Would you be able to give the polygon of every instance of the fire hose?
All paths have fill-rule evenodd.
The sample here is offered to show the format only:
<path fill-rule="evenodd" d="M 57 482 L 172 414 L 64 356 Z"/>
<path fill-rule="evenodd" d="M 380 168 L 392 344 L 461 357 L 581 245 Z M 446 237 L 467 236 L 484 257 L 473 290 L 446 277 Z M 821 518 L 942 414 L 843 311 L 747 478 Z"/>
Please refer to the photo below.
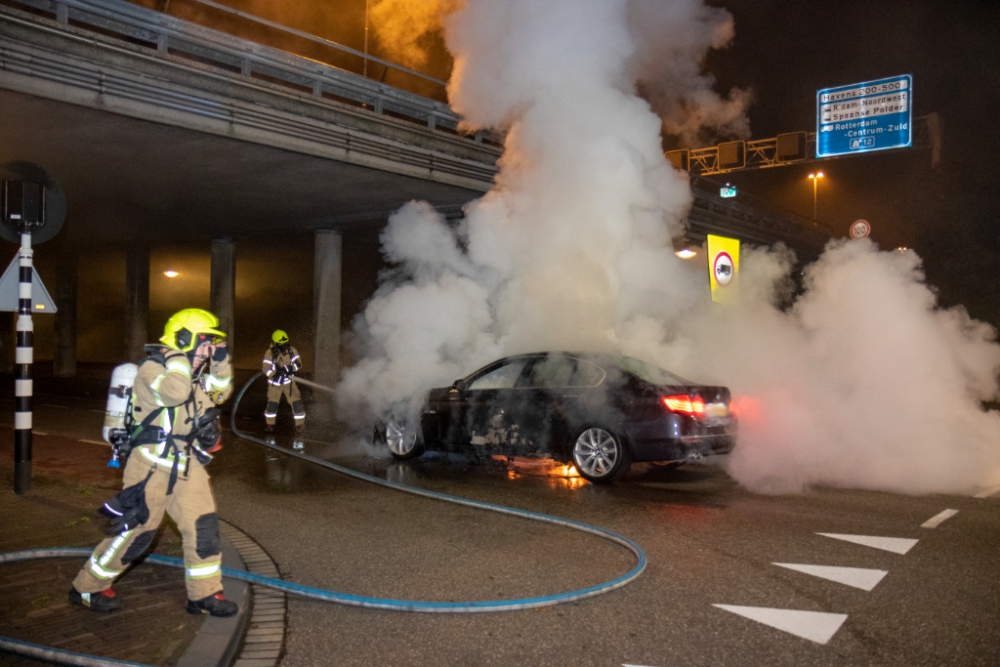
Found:
<path fill-rule="evenodd" d="M 564 527 L 597 536 L 620 545 L 636 556 L 636 565 L 624 575 L 599 585 L 546 596 L 503 600 L 453 602 L 402 600 L 351 595 L 256 575 L 245 571 L 222 568 L 223 576 L 299 596 L 351 606 L 412 612 L 463 613 L 513 611 L 552 606 L 581 600 L 613 591 L 635 580 L 644 570 L 647 560 L 642 548 L 630 539 L 608 530 L 568 519 L 436 492 L 397 483 L 362 473 L 301 452 L 290 450 L 245 433 L 237 427 L 236 418 L 239 405 L 247 390 L 263 373 L 258 372 L 245 383 L 238 394 L 231 413 L 231 431 L 238 437 L 281 453 L 359 480 L 418 496 Z M 0 636 L 0 649 L 62 664 L 90 667 L 144 667 L 137 664 L 64 651 Z M 41 558 L 90 557 L 92 550 L 84 548 L 58 548 L 25 551 L 0 554 L 0 564 Z M 181 559 L 152 554 L 145 558 L 146 562 L 178 568 L 185 567 Z M 333 393 L 332 389 L 310 381 L 295 378 L 305 385 Z"/>

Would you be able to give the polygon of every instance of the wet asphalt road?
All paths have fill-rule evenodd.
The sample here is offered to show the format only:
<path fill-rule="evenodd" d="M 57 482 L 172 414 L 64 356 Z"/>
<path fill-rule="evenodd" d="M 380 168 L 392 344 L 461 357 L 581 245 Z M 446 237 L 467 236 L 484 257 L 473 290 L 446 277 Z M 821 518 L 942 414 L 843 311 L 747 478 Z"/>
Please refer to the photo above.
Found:
<path fill-rule="evenodd" d="M 690 466 L 674 471 L 636 469 L 628 480 L 610 487 L 578 486 L 535 476 L 514 476 L 499 468 L 472 467 L 458 457 L 393 464 L 356 445 L 318 443 L 329 431 L 306 441 L 306 453 L 422 488 L 564 517 L 616 531 L 640 543 L 650 562 L 642 576 L 626 587 L 592 599 L 539 610 L 461 615 L 389 612 L 290 598 L 285 667 L 312 665 L 642 665 L 652 667 L 782 665 L 1000 666 L 1000 494 L 987 498 L 900 495 L 828 489 L 797 496 L 763 497 L 743 491 L 717 466 Z M 273 556 L 286 580 L 360 595 L 429 600 L 474 600 L 541 596 L 594 585 L 619 577 L 635 565 L 634 557 L 621 547 L 591 535 L 388 490 L 274 454 L 227 434 L 226 448 L 210 468 L 221 516 L 251 535 Z M 843 614 L 847 617 L 825 645 L 731 613 L 715 604 Z M 882 570 L 888 573 L 870 592 L 777 566 L 773 562 Z M 37 428 L 70 432 L 101 418 L 75 402 L 70 409 L 37 407 Z M 905 555 L 816 534 L 829 533 L 917 539 Z M 920 525 L 947 508 L 959 512 L 931 530 Z"/>

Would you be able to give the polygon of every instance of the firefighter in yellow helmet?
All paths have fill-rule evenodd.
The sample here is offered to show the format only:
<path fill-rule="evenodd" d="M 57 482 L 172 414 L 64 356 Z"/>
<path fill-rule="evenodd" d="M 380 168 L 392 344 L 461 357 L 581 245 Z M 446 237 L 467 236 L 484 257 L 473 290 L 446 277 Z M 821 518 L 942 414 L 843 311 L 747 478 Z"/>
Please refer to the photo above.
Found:
<path fill-rule="evenodd" d="M 268 380 L 267 404 L 264 414 L 266 423 L 265 432 L 273 432 L 282 395 L 290 405 L 293 412 L 296 432 L 301 432 L 304 427 L 306 414 L 298 387 L 293 375 L 301 368 L 301 361 L 298 352 L 290 343 L 286 332 L 279 329 L 272 334 L 272 344 L 265 354 L 262 363 L 262 369 Z M 301 446 L 296 441 L 296 447 Z"/>
<path fill-rule="evenodd" d="M 100 543 L 74 580 L 69 595 L 70 602 L 98 611 L 112 611 L 122 606 L 111 589 L 113 581 L 150 547 L 165 512 L 170 514 L 182 534 L 188 613 L 226 617 L 238 613 L 237 604 L 224 598 L 221 572 L 222 560 L 215 503 L 205 466 L 222 445 L 218 406 L 231 395 L 232 368 L 224 334 L 218 327 L 218 317 L 205 310 L 193 308 L 179 311 L 168 320 L 159 344 L 145 347 L 149 356 L 139 365 L 130 400 L 132 424 L 123 452 L 127 457 L 122 490 L 100 509 L 111 521 L 110 537 Z"/>

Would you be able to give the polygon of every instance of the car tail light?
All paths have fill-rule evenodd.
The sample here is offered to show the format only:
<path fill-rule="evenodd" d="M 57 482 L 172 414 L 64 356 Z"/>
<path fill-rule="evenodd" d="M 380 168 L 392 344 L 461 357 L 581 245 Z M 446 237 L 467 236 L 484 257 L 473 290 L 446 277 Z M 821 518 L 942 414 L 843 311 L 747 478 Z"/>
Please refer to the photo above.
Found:
<path fill-rule="evenodd" d="M 679 395 L 663 396 L 661 400 L 666 408 L 672 412 L 689 415 L 689 416 L 704 417 L 706 410 L 704 400 L 699 396 Z"/>

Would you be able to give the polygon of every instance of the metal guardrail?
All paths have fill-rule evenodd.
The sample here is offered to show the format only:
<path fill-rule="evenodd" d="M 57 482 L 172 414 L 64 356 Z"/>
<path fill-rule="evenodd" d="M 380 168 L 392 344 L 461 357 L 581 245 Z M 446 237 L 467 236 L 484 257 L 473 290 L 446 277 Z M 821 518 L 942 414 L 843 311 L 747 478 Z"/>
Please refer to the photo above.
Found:
<path fill-rule="evenodd" d="M 259 131 L 277 139 L 279 146 L 306 141 L 324 150 L 330 148 L 384 164 L 392 172 L 395 164 L 421 173 L 442 175 L 445 182 L 477 190 L 492 182 L 497 167 L 489 160 L 465 158 L 399 141 L 377 137 L 316 117 L 284 109 L 281 98 L 286 98 L 294 104 L 305 101 L 323 110 L 328 104 L 296 92 L 221 71 L 215 72 L 199 63 L 187 63 L 181 58 L 163 58 L 154 51 L 76 29 L 68 29 L 0 3 L 0 74 L 8 73 L 43 85 L 52 84 L 97 94 L 108 99 L 187 114 L 221 123 L 226 127 Z M 130 59 L 163 65 L 167 70 L 208 79 L 208 86 L 172 85 L 169 79 L 130 71 Z M 64 52 L 65 46 L 47 47 L 45 36 L 66 40 L 88 50 L 96 48 L 95 54 L 106 53 L 124 65 L 108 67 L 106 56 L 95 58 L 77 50 Z M 218 92 L 212 80 L 247 89 L 247 98 Z M 264 87 L 272 100 L 268 103 L 250 102 Z M 465 143 L 463 139 L 446 133 L 447 142 Z M 500 149 L 482 147 L 491 153 Z"/>
<path fill-rule="evenodd" d="M 711 233 L 735 236 L 749 242 L 768 245 L 780 240 L 796 249 L 817 252 L 833 237 L 833 230 L 827 225 L 813 221 L 786 210 L 780 209 L 760 200 L 748 204 L 718 199 L 718 184 L 695 176 L 692 180 L 693 204 L 688 217 L 689 235 L 699 240 L 706 234 Z M 705 189 L 713 185 L 714 189 Z"/>
<path fill-rule="evenodd" d="M 772 219 L 785 220 L 809 233 L 814 233 L 828 238 L 834 234 L 833 228 L 827 224 L 812 219 L 743 192 L 739 194 L 739 201 L 728 200 L 722 201 L 718 196 L 719 189 L 721 184 L 708 178 L 697 176 L 691 176 L 692 190 L 711 198 L 719 206 L 741 210 L 752 211 L 758 214 Z"/>
<path fill-rule="evenodd" d="M 215 64 L 231 72 L 235 70 L 246 76 L 262 75 L 272 82 L 289 85 L 297 90 L 311 90 L 315 99 L 322 100 L 326 94 L 361 105 L 380 115 L 385 112 L 424 124 L 431 130 L 442 128 L 458 134 L 460 118 L 444 103 L 396 88 L 357 74 L 297 56 L 120 0 L 8 0 L 53 15 L 60 25 L 74 24 L 91 27 L 102 33 L 148 44 L 156 53 L 194 56 L 201 63 Z M 364 54 L 321 38 L 252 17 L 259 22 L 355 55 Z M 479 131 L 467 137 L 479 144 L 485 141 L 499 144 L 503 139 L 492 131 Z M 369 56 L 369 60 L 440 83 L 444 83 L 397 65 Z M 225 7 L 206 0 L 197 1 L 218 8 Z M 248 14 L 229 9 L 245 18 L 252 18 Z"/>

